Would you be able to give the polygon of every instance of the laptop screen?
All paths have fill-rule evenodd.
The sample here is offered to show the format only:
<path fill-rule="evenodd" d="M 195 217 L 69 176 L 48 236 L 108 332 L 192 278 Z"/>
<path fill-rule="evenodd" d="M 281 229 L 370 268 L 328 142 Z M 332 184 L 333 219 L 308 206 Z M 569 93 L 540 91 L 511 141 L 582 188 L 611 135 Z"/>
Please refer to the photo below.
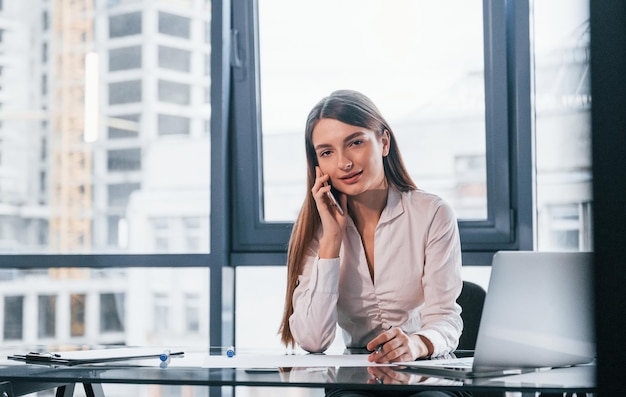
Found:
<path fill-rule="evenodd" d="M 593 290 L 592 253 L 567 252 L 501 251 L 494 255 L 490 280 L 476 345 L 474 367 L 536 367 L 559 366 L 587 363 L 595 358 L 595 343 L 593 313 Z"/>

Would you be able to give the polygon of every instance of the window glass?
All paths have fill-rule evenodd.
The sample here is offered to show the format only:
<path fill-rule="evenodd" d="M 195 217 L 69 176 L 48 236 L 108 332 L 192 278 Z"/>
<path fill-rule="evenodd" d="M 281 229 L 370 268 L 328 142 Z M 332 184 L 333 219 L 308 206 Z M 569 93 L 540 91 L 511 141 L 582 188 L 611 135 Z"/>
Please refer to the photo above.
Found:
<path fill-rule="evenodd" d="M 284 0 L 259 0 L 259 41 L 263 135 L 264 217 L 268 221 L 294 220 L 306 193 L 305 183 L 306 167 L 303 140 L 304 125 L 309 109 L 320 99 L 335 90 L 346 88 L 359 90 L 369 96 L 377 105 L 393 129 L 409 172 L 419 187 L 440 195 L 452 203 L 460 219 L 485 219 L 487 215 L 485 144 L 485 90 L 483 53 L 483 0 L 410 1 L 358 0 L 336 2 L 327 0 L 303 3 Z M 290 18 L 275 18 L 287 14 Z"/>
<path fill-rule="evenodd" d="M 211 24 L 211 2 L 121 0 L 71 1 L 77 7 L 65 7 L 59 1 L 21 0 L 2 10 L 3 20 L 11 21 L 11 29 L 0 28 L 0 52 L 12 65 L 0 65 L 2 93 L 1 112 L 11 115 L 0 121 L 0 320 L 3 327 L 0 342 L 17 340 L 32 346 L 43 343 L 135 344 L 206 345 L 209 332 L 208 268 L 183 268 L 188 262 L 160 254 L 209 254 L 210 135 L 204 133 L 204 123 L 211 115 L 210 97 L 201 98 L 211 81 L 200 61 L 211 54 L 209 31 L 202 28 Z M 168 290 L 173 300 L 171 313 L 181 313 L 175 341 L 155 338 L 153 328 L 135 320 L 152 311 L 154 291 Z M 24 255 L 42 255 L 41 266 L 62 264 L 67 257 L 71 265 L 85 254 L 79 270 L 96 263 L 123 268 L 61 272 L 57 269 L 9 269 L 15 254 L 24 263 Z M 152 245 L 152 217 L 169 218 L 176 236 L 170 242 L 171 251 Z M 184 331 L 186 305 L 183 293 L 198 294 L 198 318 L 189 321 L 200 328 L 189 335 Z M 177 139 L 158 135 L 158 114 L 164 111 L 186 119 L 175 124 Z M 164 96 L 170 103 L 158 103 L 158 79 L 162 73 L 173 86 L 173 101 L 167 88 Z M 164 268 L 130 268 L 136 261 L 123 262 L 116 258 L 138 253 L 143 266 L 155 262 Z M 199 92 L 198 104 L 189 100 L 191 90 Z M 158 16 L 157 8 L 167 8 L 172 14 Z M 163 67 L 184 70 L 185 74 L 165 71 Z M 158 48 L 167 48 L 159 65 Z M 169 284 L 174 280 L 184 288 L 184 292 Z M 198 35 L 191 36 L 191 26 L 198 26 Z M 191 68 L 191 59 L 198 59 L 198 68 Z M 182 102 L 185 108 L 170 105 Z M 60 24 L 59 19 L 73 23 Z"/>
<path fill-rule="evenodd" d="M 186 135 L 190 133 L 190 119 L 186 117 L 162 114 L 158 114 L 158 131 L 159 135 Z"/>
<path fill-rule="evenodd" d="M 158 334 L 163 334 L 169 331 L 170 321 L 170 316 L 169 305 L 170 297 L 166 293 L 160 292 L 154 294 L 154 325 L 153 323 L 154 332 Z"/>
<path fill-rule="evenodd" d="M 43 42 L 42 45 L 42 62 L 44 63 L 48 61 L 48 44 L 47 42 Z"/>
<path fill-rule="evenodd" d="M 188 105 L 190 102 L 190 88 L 189 84 L 181 83 L 172 81 L 164 80 L 158 80 L 158 97 L 159 101 L 164 102 L 182 105 Z"/>
<path fill-rule="evenodd" d="M 126 13 L 128 14 L 114 15 L 109 17 L 109 37 L 112 38 L 141 34 L 142 32 L 142 16 L 141 12 Z"/>
<path fill-rule="evenodd" d="M 534 48 L 535 102 L 536 173 L 537 248 L 541 250 L 592 251 L 592 212 L 591 103 L 589 64 L 590 59 L 589 42 L 589 2 L 585 0 L 557 0 L 548 2 L 536 1 L 532 3 L 534 23 Z"/>
<path fill-rule="evenodd" d="M 189 72 L 191 68 L 191 52 L 187 50 L 175 48 L 167 46 L 159 46 L 158 51 L 158 65 L 163 68 L 183 72 Z"/>
<path fill-rule="evenodd" d="M 41 79 L 41 94 L 42 96 L 46 96 L 48 92 L 48 78 L 47 74 L 42 74 Z"/>
<path fill-rule="evenodd" d="M 109 71 L 114 72 L 112 71 L 135 69 L 141 68 L 142 64 L 142 46 L 131 46 L 129 47 L 115 48 L 110 50 L 108 55 L 109 59 Z"/>
<path fill-rule="evenodd" d="M 200 332 L 200 315 L 199 311 L 201 306 L 200 300 L 199 302 L 200 296 L 197 294 L 185 294 L 185 322 L 186 330 L 190 332 Z"/>
<path fill-rule="evenodd" d="M 110 344 L 124 344 L 142 346 L 206 346 L 209 327 L 210 280 L 208 268 L 173 267 L 169 268 L 136 268 L 128 267 L 100 269 L 92 268 L 34 269 L 0 269 L 0 316 L 2 316 L 3 331 L 0 335 L 0 344 L 32 346 L 42 343 L 52 346 L 75 344 L 103 345 Z M 162 328 L 164 323 L 155 319 L 155 308 L 163 304 L 169 309 L 170 329 L 167 334 L 157 335 L 157 325 Z M 158 296 L 167 290 L 166 300 L 159 300 Z M 50 294 L 42 291 L 57 291 Z"/>
<path fill-rule="evenodd" d="M 108 158 L 107 167 L 108 171 L 137 171 L 141 170 L 141 149 L 137 148 L 132 148 L 128 149 L 124 149 L 108 150 Z"/>
<path fill-rule="evenodd" d="M 38 298 L 38 338 L 53 338 L 56 334 L 56 309 L 57 297 L 54 295 L 40 295 Z"/>
<path fill-rule="evenodd" d="M 90 11 L 82 8 L 60 8 L 60 3 L 22 0 L 2 15 L 17 25 L 11 32 L 11 45 L 0 44 L 0 51 L 11 60 L 12 68 L 2 68 L 2 91 L 15 93 L 0 100 L 3 111 L 11 114 L 0 122 L 0 207 L 7 209 L 0 213 L 0 254 L 71 254 L 130 253 L 131 247 L 148 247 L 138 241 L 151 216 L 207 218 L 209 209 L 210 135 L 204 133 L 204 122 L 211 116 L 210 102 L 199 99 L 211 84 L 200 61 L 211 54 L 203 34 L 181 41 L 159 33 L 154 2 L 122 1 Z M 211 8 L 194 6 L 197 2 L 167 2 L 168 11 L 190 16 L 164 20 L 177 25 L 210 24 Z M 76 24 L 46 24 L 62 12 Z M 208 253 L 208 235 L 206 231 L 198 245 Z M 161 136 L 170 134 L 180 135 L 175 146 Z M 163 66 L 184 70 L 186 74 L 163 72 Z M 128 217 L 128 204 L 139 208 Z M 191 68 L 191 59 L 199 59 L 197 70 Z M 190 100 L 193 91 L 200 95 L 197 103 Z M 167 80 L 159 82 L 160 73 L 167 73 Z M 175 202 L 187 211 L 175 211 Z M 158 48 L 163 49 L 159 66 Z M 172 104 L 185 106 L 172 108 Z"/>
<path fill-rule="evenodd" d="M 21 340 L 23 337 L 23 320 L 24 296 L 4 296 L 4 308 L 3 331 L 4 340 Z"/>
<path fill-rule="evenodd" d="M 107 135 L 109 139 L 130 138 L 138 137 L 140 130 L 140 114 L 133 114 L 131 115 L 120 115 L 110 116 L 106 121 L 108 130 Z"/>
<path fill-rule="evenodd" d="M 42 13 L 42 30 L 44 31 L 48 30 L 49 26 L 49 15 L 47 11 L 45 9 Z"/>
<path fill-rule="evenodd" d="M 164 34 L 182 38 L 190 38 L 190 19 L 185 17 L 180 16 L 164 12 L 159 12 L 159 17 L 158 28 L 159 32 Z"/>
<path fill-rule="evenodd" d="M 120 332 L 124 331 L 125 323 L 125 318 L 124 314 L 125 306 L 125 293 L 102 293 L 100 296 L 100 332 Z"/>
<path fill-rule="evenodd" d="M 170 230 L 170 221 L 165 218 L 158 218 L 152 220 L 152 228 L 155 251 L 160 252 L 169 252 L 170 242 L 172 238 L 172 234 Z"/>
<path fill-rule="evenodd" d="M 86 302 L 86 295 L 84 294 L 75 293 L 70 295 L 70 334 L 72 337 L 85 336 L 85 324 Z"/>
<path fill-rule="evenodd" d="M 141 102 L 142 98 L 142 84 L 141 80 L 131 80 L 133 81 L 128 81 L 109 83 L 108 87 L 109 97 L 109 105 L 125 104 L 128 103 Z"/>

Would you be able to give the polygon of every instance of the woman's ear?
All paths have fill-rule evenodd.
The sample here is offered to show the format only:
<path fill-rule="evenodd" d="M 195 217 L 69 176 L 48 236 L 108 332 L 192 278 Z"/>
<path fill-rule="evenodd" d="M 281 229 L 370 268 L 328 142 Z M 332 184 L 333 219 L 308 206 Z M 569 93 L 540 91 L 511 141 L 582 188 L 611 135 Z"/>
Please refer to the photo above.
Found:
<path fill-rule="evenodd" d="M 384 158 L 385 157 L 389 154 L 391 139 L 391 138 L 389 130 L 385 129 L 383 132 L 381 139 L 382 141 L 383 148 L 382 152 Z"/>

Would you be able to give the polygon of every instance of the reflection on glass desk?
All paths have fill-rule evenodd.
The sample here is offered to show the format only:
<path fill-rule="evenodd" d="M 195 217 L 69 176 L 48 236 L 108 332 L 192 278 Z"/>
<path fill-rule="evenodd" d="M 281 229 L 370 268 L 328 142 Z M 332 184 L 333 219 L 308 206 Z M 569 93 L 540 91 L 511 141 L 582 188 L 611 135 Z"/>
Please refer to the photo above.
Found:
<path fill-rule="evenodd" d="M 428 389 L 505 392 L 510 391 L 526 392 L 595 393 L 595 365 L 586 365 L 494 378 L 468 379 L 456 379 L 422 375 L 413 370 L 398 366 L 372 366 L 356 357 L 353 365 L 338 354 L 336 362 L 332 356 L 326 364 L 320 360 L 320 355 L 298 355 L 289 361 L 282 352 L 237 351 L 237 358 L 230 367 L 221 349 L 182 349 L 185 353 L 183 357 L 172 358 L 166 366 L 156 359 L 145 359 L 72 366 L 31 364 L 7 359 L 7 355 L 25 353 L 20 351 L 2 351 L 0 362 L 0 382 L 9 382 L 14 396 L 22 395 L 35 391 L 71 385 L 80 384 L 88 386 L 95 396 L 103 395 L 101 384 L 144 384 L 167 385 L 212 386 L 218 387 L 233 386 L 323 388 L 329 386 L 357 389 L 416 390 Z M 265 357 L 267 363 L 260 366 L 252 361 L 250 367 L 246 367 L 246 357 Z M 291 367 L 271 366 L 272 361 L 278 364 L 288 362 L 300 365 Z M 211 357 L 221 361 L 217 368 Z"/>

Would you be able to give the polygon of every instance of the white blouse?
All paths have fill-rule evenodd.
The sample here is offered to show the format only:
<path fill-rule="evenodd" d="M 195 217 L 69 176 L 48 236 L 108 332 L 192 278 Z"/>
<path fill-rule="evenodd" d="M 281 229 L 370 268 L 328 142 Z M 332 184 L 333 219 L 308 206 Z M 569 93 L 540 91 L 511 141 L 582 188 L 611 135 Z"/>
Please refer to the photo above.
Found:
<path fill-rule="evenodd" d="M 319 234 L 309 248 L 301 275 L 293 296 L 294 312 L 290 318 L 290 328 L 297 343 L 305 350 L 311 352 L 324 352 L 333 342 L 337 323 L 342 329 L 346 346 L 350 348 L 363 347 L 376 336 L 391 327 L 399 327 L 408 334 L 420 334 L 429 339 L 434 347 L 433 356 L 449 353 L 457 347 L 463 324 L 460 316 L 461 308 L 456 302 L 462 288 L 461 269 L 461 249 L 457 222 L 452 208 L 438 196 L 419 190 L 402 193 L 390 187 L 387 202 L 375 231 L 374 244 L 374 281 L 371 279 L 361 238 L 352 220 L 348 219 L 339 258 L 323 259 L 318 258 Z"/>

